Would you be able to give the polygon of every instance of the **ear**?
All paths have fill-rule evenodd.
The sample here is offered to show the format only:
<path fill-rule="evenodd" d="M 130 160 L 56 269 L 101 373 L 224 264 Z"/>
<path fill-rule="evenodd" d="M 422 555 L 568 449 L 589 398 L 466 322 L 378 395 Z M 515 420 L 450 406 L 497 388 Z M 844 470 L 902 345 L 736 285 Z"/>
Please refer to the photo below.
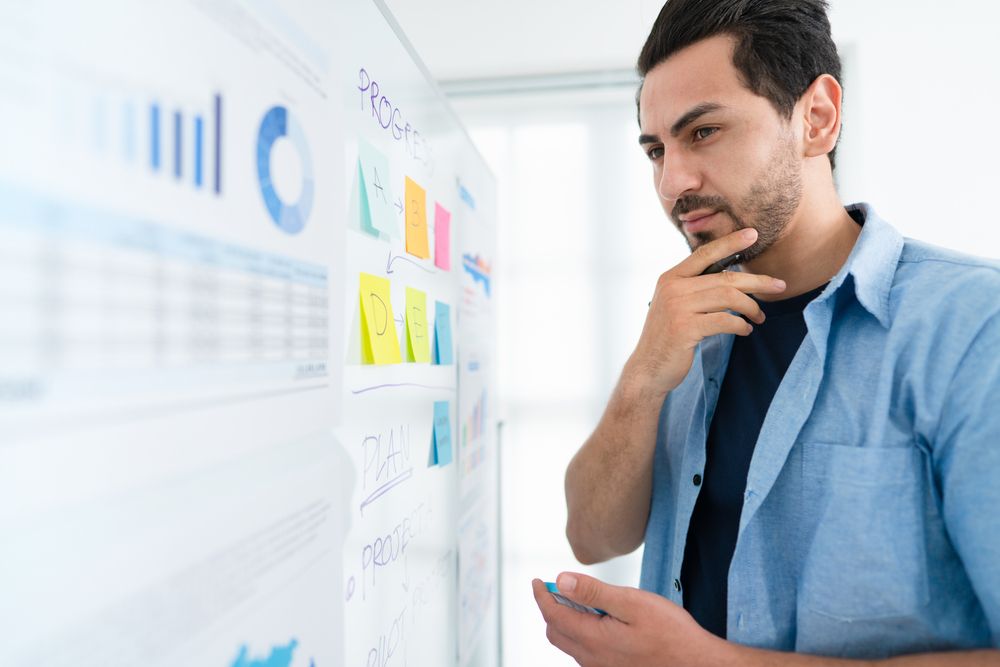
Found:
<path fill-rule="evenodd" d="M 841 128 L 842 89 L 838 81 L 832 75 L 824 74 L 816 79 L 805 92 L 799 102 L 802 107 L 804 153 L 806 157 L 816 157 L 830 153 L 836 145 Z"/>

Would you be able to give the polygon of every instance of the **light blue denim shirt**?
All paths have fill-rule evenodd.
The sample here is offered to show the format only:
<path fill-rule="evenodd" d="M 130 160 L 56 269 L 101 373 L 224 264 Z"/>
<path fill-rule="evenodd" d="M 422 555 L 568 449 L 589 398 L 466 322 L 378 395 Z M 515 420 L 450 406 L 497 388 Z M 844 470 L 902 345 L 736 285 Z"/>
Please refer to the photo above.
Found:
<path fill-rule="evenodd" d="M 907 239 L 862 203 L 866 223 L 846 264 L 804 312 L 808 333 L 778 388 L 762 426 L 750 466 L 737 539 L 728 578 L 728 639 L 751 646 L 834 656 L 872 658 L 908 653 L 1000 645 L 1000 263 L 970 257 Z M 734 337 L 724 335 L 703 340 L 686 380 L 667 396 L 660 417 L 650 515 L 646 532 L 641 587 L 683 604 L 680 576 L 688 526 L 699 489 L 693 482 L 694 474 L 704 474 L 706 438 Z"/>

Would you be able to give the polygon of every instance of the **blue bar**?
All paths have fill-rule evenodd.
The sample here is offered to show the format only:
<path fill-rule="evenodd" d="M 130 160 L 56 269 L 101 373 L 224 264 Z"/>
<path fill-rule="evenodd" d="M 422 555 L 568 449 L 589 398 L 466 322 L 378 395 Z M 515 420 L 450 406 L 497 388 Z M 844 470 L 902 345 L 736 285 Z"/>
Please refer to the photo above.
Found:
<path fill-rule="evenodd" d="M 152 170 L 159 170 L 160 166 L 160 110 L 158 104 L 153 104 L 150 110 L 151 153 L 150 155 Z"/>
<path fill-rule="evenodd" d="M 194 126 L 195 141 L 194 178 L 194 182 L 196 187 L 200 188 L 203 183 L 203 166 L 202 162 L 203 146 L 203 120 L 201 116 L 196 116 Z"/>
<path fill-rule="evenodd" d="M 182 115 L 180 111 L 174 111 L 174 176 L 179 180 L 182 176 L 182 141 L 183 119 Z"/>
<path fill-rule="evenodd" d="M 217 94 L 214 97 L 214 155 L 215 159 L 214 168 L 214 190 L 216 194 L 221 194 L 221 177 L 222 165 L 221 150 L 222 120 L 221 116 L 222 112 L 222 100 L 221 95 Z"/>

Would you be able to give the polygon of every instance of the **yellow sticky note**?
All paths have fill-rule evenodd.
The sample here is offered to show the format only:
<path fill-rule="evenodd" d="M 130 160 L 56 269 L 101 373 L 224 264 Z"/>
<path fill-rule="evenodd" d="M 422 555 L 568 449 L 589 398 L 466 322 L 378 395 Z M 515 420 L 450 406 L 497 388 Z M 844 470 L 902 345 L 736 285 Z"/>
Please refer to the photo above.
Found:
<path fill-rule="evenodd" d="M 360 295 L 362 315 L 362 343 L 364 363 L 380 365 L 402 363 L 390 295 L 390 280 L 361 272 L 360 277 Z"/>
<path fill-rule="evenodd" d="M 408 340 L 408 355 L 411 360 L 420 363 L 430 363 L 430 349 L 427 322 L 426 293 L 413 288 L 406 287 L 406 324 Z"/>
<path fill-rule="evenodd" d="M 406 249 L 408 253 L 421 258 L 430 258 L 429 248 L 426 203 L 426 191 L 412 179 L 405 177 L 405 205 Z"/>

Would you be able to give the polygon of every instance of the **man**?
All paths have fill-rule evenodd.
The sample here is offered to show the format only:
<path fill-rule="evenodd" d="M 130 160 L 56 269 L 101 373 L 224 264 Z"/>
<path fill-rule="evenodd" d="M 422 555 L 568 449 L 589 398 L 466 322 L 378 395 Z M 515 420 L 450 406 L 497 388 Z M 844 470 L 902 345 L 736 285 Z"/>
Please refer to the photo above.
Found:
<path fill-rule="evenodd" d="M 890 658 L 895 665 L 1000 665 L 1000 628 L 1000 408 L 1000 266 L 903 238 L 868 205 L 842 206 L 831 175 L 841 124 L 840 67 L 823 0 L 670 0 L 662 10 L 640 55 L 639 140 L 649 159 L 664 209 L 694 251 L 658 279 L 642 333 L 599 424 L 567 470 L 568 537 L 579 560 L 588 564 L 631 552 L 645 541 L 641 590 L 609 586 L 587 576 L 565 573 L 556 582 L 567 598 L 609 612 L 603 618 L 559 605 L 538 580 L 532 583 L 552 643 L 585 665 L 822 665 Z M 701 275 L 712 264 L 740 252 L 740 270 Z"/>

